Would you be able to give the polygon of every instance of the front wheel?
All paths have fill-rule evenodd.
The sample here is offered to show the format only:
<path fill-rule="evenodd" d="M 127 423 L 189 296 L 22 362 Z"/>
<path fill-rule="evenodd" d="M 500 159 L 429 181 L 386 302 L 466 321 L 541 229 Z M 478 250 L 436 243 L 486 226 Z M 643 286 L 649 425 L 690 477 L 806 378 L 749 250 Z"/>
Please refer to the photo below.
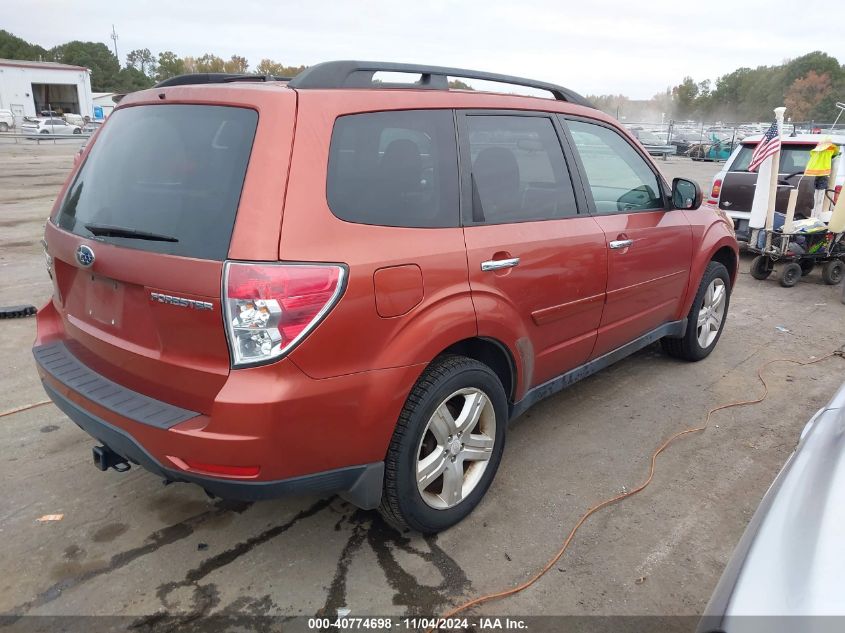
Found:
<path fill-rule="evenodd" d="M 711 261 L 706 268 L 688 316 L 686 332 L 682 338 L 665 338 L 660 340 L 663 348 L 669 355 L 689 361 L 702 360 L 712 352 L 721 335 L 728 312 L 731 288 L 729 274 L 725 266 L 719 262 Z"/>
<path fill-rule="evenodd" d="M 773 270 L 773 265 L 772 261 L 769 257 L 762 255 L 757 255 L 751 263 L 750 273 L 752 277 L 758 280 L 765 280 L 770 276 Z"/>
<path fill-rule="evenodd" d="M 424 533 L 437 533 L 461 521 L 477 506 L 495 476 L 503 452 L 507 419 L 507 398 L 500 380 L 488 366 L 469 358 L 460 356 L 447 356 L 434 361 L 419 379 L 409 395 L 401 413 L 386 456 L 383 496 L 379 510 L 387 522 L 401 531 L 410 529 Z"/>

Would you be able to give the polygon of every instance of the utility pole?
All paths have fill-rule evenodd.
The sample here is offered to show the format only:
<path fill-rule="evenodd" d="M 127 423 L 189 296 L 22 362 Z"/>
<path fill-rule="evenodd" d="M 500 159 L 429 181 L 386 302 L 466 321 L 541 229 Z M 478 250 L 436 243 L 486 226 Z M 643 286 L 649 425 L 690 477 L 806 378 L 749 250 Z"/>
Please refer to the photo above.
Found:
<path fill-rule="evenodd" d="M 120 63 L 117 46 L 118 34 L 116 33 L 114 25 L 112 25 L 112 32 L 110 36 L 111 39 L 113 40 L 115 57 L 118 59 L 118 63 Z"/>

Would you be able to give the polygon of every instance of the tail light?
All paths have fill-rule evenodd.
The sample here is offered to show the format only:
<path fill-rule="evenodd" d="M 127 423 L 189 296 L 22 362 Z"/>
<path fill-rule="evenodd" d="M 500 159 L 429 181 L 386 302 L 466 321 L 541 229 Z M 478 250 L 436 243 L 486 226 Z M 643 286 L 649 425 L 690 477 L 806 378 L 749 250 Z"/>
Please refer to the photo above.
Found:
<path fill-rule="evenodd" d="M 837 185 L 834 190 L 833 203 L 836 204 L 837 202 L 842 189 L 842 185 Z"/>
<path fill-rule="evenodd" d="M 718 200 L 721 192 L 722 180 L 717 178 L 713 183 L 710 195 L 710 198 Z"/>
<path fill-rule="evenodd" d="M 279 264 L 228 262 L 224 272 L 224 297 L 226 326 L 230 344 L 233 368 L 266 363 L 283 357 L 317 326 L 320 321 L 337 302 L 343 290 L 346 272 L 345 268 L 337 265 L 319 264 Z"/>

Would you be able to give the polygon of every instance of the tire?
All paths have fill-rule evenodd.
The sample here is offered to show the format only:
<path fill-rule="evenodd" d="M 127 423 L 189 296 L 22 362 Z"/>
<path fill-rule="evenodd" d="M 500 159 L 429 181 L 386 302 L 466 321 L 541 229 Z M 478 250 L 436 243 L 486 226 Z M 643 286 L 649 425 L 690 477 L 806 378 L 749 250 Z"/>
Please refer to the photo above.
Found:
<path fill-rule="evenodd" d="M 801 268 L 802 276 L 806 276 L 812 273 L 815 267 L 815 263 L 811 260 L 807 259 L 803 259 L 798 262 Z"/>
<path fill-rule="evenodd" d="M 665 352 L 671 356 L 689 361 L 698 361 L 707 357 L 715 347 L 722 333 L 728 312 L 731 290 L 729 273 L 724 265 L 718 262 L 711 261 L 706 268 L 688 315 L 686 332 L 682 338 L 661 338 L 661 344 Z M 699 321 L 702 316 L 706 316 L 705 324 L 699 325 Z M 705 301 L 709 302 L 710 306 L 705 306 Z M 705 312 L 705 308 L 710 308 L 709 312 Z M 712 317 L 719 317 L 715 321 Z M 716 290 L 721 287 L 722 291 Z"/>
<path fill-rule="evenodd" d="M 489 487 L 499 465 L 504 447 L 508 411 L 506 394 L 500 380 L 489 367 L 475 360 L 461 356 L 446 356 L 437 359 L 426 369 L 411 391 L 401 412 L 387 452 L 382 499 L 379 511 L 387 522 L 401 532 L 410 529 L 426 534 L 440 532 L 460 522 L 477 506 Z M 472 432 L 475 449 L 464 449 L 464 444 L 455 432 L 463 417 L 459 413 L 463 411 L 470 422 L 461 427 L 464 441 L 467 433 Z M 417 469 L 428 461 L 431 474 L 427 484 L 418 484 Z M 478 403 L 480 407 L 478 415 L 469 415 Z M 472 459 L 472 454 L 483 455 L 488 459 Z"/>
<path fill-rule="evenodd" d="M 789 288 L 790 287 L 794 287 L 800 279 L 802 275 L 801 266 L 797 263 L 792 262 L 785 264 L 780 273 L 779 280 L 781 286 Z"/>
<path fill-rule="evenodd" d="M 75 128 L 72 133 L 75 134 L 81 134 L 81 129 L 79 128 Z"/>
<path fill-rule="evenodd" d="M 831 260 L 824 265 L 822 269 L 822 278 L 824 282 L 829 285 L 836 285 L 841 281 L 845 272 L 845 264 L 840 260 Z"/>
<path fill-rule="evenodd" d="M 8 124 L 4 122 L 0 122 L 0 132 L 8 132 L 9 128 Z"/>
<path fill-rule="evenodd" d="M 752 262 L 750 270 L 752 277 L 758 280 L 765 280 L 770 276 L 773 270 L 773 263 L 769 257 L 762 255 L 758 255 Z"/>
<path fill-rule="evenodd" d="M 45 129 L 40 131 L 39 134 L 44 135 L 46 135 L 50 133 L 49 131 Z"/>

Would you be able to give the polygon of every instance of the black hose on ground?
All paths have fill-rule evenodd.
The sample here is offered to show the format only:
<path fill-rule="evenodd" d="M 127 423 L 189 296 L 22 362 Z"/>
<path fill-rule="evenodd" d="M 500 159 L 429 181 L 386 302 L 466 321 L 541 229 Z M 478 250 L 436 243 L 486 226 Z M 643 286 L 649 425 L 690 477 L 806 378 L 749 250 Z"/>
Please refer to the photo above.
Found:
<path fill-rule="evenodd" d="M 17 305 L 19 306 L 0 307 L 0 319 L 22 318 L 35 315 L 37 310 L 34 306 L 30 305 Z"/>

